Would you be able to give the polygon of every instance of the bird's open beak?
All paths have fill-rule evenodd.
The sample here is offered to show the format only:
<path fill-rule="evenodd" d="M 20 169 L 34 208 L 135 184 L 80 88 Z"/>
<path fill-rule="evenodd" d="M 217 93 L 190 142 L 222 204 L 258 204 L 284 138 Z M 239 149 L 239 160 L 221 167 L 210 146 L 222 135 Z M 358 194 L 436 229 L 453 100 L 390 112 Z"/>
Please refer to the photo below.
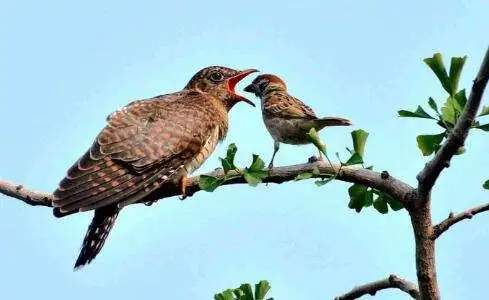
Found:
<path fill-rule="evenodd" d="M 241 71 L 236 75 L 232 77 L 231 77 L 227 80 L 228 90 L 235 98 L 238 101 L 243 101 L 253 106 L 255 106 L 255 104 L 246 98 L 237 94 L 236 95 L 235 89 L 236 85 L 243 79 L 250 74 L 259 71 L 255 69 L 248 69 L 246 70 Z"/>

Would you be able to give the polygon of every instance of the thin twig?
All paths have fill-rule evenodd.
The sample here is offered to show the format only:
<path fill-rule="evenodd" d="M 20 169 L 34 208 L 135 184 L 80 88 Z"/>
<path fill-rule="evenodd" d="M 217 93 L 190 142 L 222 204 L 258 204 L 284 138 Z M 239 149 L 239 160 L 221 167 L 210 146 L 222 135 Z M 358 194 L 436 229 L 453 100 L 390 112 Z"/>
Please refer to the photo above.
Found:
<path fill-rule="evenodd" d="M 417 175 L 418 183 L 418 192 L 421 197 L 418 198 L 423 201 L 430 192 L 435 182 L 444 168 L 448 167 L 451 159 L 460 147 L 464 146 L 465 141 L 478 111 L 485 88 L 489 79 L 489 48 L 488 48 L 480 68 L 477 76 L 473 82 L 471 92 L 465 107 L 461 115 L 453 129 L 449 134 L 446 141 L 442 146 L 433 159 L 427 163 L 421 172 Z"/>
<path fill-rule="evenodd" d="M 438 224 L 433 227 L 433 233 L 432 238 L 435 239 L 437 238 L 451 227 L 457 223 L 466 219 L 471 219 L 475 215 L 484 212 L 489 211 L 489 203 L 487 203 L 482 205 L 468 209 L 458 214 L 450 213 L 448 217 L 444 220 Z"/>
<path fill-rule="evenodd" d="M 347 293 L 342 295 L 335 298 L 335 300 L 351 300 L 356 299 L 368 294 L 373 296 L 379 291 L 385 289 L 396 288 L 410 295 L 414 299 L 419 298 L 419 292 L 417 286 L 413 283 L 406 279 L 400 277 L 396 275 L 392 274 L 387 278 L 369 283 L 363 285 L 357 286 Z"/>

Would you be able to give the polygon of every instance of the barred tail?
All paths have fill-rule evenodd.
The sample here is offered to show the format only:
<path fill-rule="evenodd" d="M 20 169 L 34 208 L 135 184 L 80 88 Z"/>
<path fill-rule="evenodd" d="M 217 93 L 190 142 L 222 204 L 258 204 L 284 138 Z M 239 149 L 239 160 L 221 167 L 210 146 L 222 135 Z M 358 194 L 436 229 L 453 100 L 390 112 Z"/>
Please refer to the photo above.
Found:
<path fill-rule="evenodd" d="M 75 271 L 90 263 L 98 254 L 101 250 L 116 220 L 120 210 L 116 205 L 110 205 L 95 210 L 94 216 L 90 225 L 89 226 L 82 245 L 80 253 L 74 267 Z"/>

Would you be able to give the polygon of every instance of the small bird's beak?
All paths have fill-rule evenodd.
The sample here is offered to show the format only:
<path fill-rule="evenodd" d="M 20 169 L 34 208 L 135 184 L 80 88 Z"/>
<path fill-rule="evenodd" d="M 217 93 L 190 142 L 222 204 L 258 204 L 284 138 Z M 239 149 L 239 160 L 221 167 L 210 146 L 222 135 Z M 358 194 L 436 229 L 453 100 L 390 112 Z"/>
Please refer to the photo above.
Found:
<path fill-rule="evenodd" d="M 249 69 L 238 72 L 238 74 L 228 79 L 227 82 L 229 92 L 234 96 L 237 101 L 243 101 L 255 107 L 255 104 L 246 98 L 235 93 L 235 86 L 243 79 L 250 74 L 259 71 L 255 69 Z"/>
<path fill-rule="evenodd" d="M 244 88 L 244 91 L 247 92 L 256 94 L 256 86 L 254 84 L 250 84 Z"/>

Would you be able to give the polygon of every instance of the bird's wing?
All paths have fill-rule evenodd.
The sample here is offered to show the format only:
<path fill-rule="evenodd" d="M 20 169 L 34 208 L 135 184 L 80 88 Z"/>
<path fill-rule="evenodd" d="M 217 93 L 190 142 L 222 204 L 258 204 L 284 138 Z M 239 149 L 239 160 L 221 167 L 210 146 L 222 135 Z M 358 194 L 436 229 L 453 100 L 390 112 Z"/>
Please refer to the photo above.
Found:
<path fill-rule="evenodd" d="M 316 119 L 317 118 L 313 110 L 308 106 L 298 99 L 285 93 L 276 93 L 271 96 L 264 102 L 263 109 L 263 113 L 269 117 L 293 118 Z"/>
<path fill-rule="evenodd" d="M 215 114 L 212 106 L 208 104 L 200 93 L 190 93 L 178 100 L 172 101 L 140 101 L 112 115 L 108 120 L 108 124 L 97 137 L 92 146 L 68 171 L 67 175 L 61 182 L 59 187 L 55 192 L 54 206 L 60 208 L 61 212 L 90 210 L 131 198 L 137 201 L 163 182 L 170 179 L 172 174 L 178 170 L 202 148 L 216 126 L 209 117 Z"/>

